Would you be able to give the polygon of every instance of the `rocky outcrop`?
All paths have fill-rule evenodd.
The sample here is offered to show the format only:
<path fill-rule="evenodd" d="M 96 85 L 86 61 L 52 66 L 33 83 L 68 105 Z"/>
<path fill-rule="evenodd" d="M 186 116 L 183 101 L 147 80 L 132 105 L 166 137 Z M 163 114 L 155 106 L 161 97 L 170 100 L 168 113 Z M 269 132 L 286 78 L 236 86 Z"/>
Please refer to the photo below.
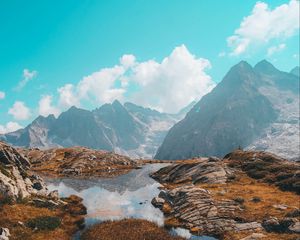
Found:
<path fill-rule="evenodd" d="M 300 162 L 292 162 L 282 158 L 276 155 L 267 152 L 251 151 L 245 151 L 237 150 L 228 154 L 224 157 L 229 166 L 239 169 L 245 172 L 249 176 L 255 179 L 258 179 L 265 182 L 273 184 L 277 186 L 282 190 L 288 191 L 292 191 L 300 195 Z"/>
<path fill-rule="evenodd" d="M 299 172 L 300 164 L 296 162 L 291 162 L 270 153 L 238 150 L 226 155 L 223 159 L 207 158 L 191 159 L 167 166 L 150 175 L 163 185 L 162 190 L 157 197 L 153 198 L 152 204 L 163 212 L 165 216 L 165 224 L 174 227 L 183 227 L 198 235 L 204 235 L 215 236 L 221 239 L 257 239 L 265 237 L 271 239 L 285 239 L 281 234 L 288 234 L 288 239 L 295 239 L 300 230 L 299 198 L 297 194 L 299 185 Z"/>
<path fill-rule="evenodd" d="M 0 142 L 0 194 L 5 198 L 9 198 L 15 200 L 18 198 L 24 198 L 28 197 L 32 195 L 40 195 L 44 196 L 47 195 L 47 189 L 45 184 L 42 179 L 38 176 L 33 174 L 29 174 L 28 171 L 30 164 L 28 160 L 20 154 L 17 150 L 3 142 Z"/>
<path fill-rule="evenodd" d="M 184 163 L 173 165 L 168 166 L 159 170 L 151 175 L 151 177 L 158 181 L 162 183 L 175 183 L 173 184 L 191 182 L 195 184 L 200 183 L 224 183 L 230 178 L 234 177 L 233 169 L 231 169 L 224 164 L 216 158 L 210 158 L 206 159 L 201 159 L 194 163 Z"/>
<path fill-rule="evenodd" d="M 105 177 L 110 177 L 122 174 L 138 166 L 137 162 L 125 156 L 102 150 L 95 150 L 83 147 L 72 147 L 70 148 L 55 148 L 47 150 L 41 150 L 36 148 L 32 149 L 20 149 L 23 155 L 29 159 L 32 165 L 32 170 L 46 174 L 57 176 L 79 176 L 83 177 L 90 176 L 94 177 L 98 176 Z"/>
<path fill-rule="evenodd" d="M 9 229 L 7 228 L 0 228 L 0 240 L 9 240 L 10 234 Z"/>
<path fill-rule="evenodd" d="M 209 191 L 204 189 L 193 186 L 182 186 L 172 190 L 161 192 L 160 195 L 159 200 L 152 201 L 153 205 L 160 208 L 166 215 L 168 219 L 176 218 L 180 222 L 180 226 L 188 229 L 199 234 L 215 236 L 221 236 L 226 231 L 234 231 L 253 230 L 261 228 L 260 224 L 256 222 L 239 223 L 235 219 L 237 213 L 242 210 L 237 202 L 230 200 L 215 200 Z"/>

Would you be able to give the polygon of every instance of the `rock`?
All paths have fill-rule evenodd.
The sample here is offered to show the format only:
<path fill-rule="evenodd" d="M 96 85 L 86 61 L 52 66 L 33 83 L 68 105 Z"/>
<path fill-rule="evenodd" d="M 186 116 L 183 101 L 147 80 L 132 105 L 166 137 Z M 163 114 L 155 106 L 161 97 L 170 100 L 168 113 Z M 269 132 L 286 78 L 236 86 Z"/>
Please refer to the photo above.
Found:
<path fill-rule="evenodd" d="M 285 218 L 281 220 L 278 220 L 278 219 L 274 217 L 270 217 L 270 218 L 264 220 L 262 224 L 262 225 L 265 229 L 268 232 L 287 233 L 293 232 L 298 233 L 300 232 L 300 224 L 298 219 L 294 218 Z"/>
<path fill-rule="evenodd" d="M 243 200 L 245 199 L 241 197 L 237 197 L 233 199 L 234 201 L 240 204 L 243 204 L 245 200 Z"/>
<path fill-rule="evenodd" d="M 292 224 L 288 227 L 289 230 L 294 233 L 298 233 L 299 235 L 300 231 L 300 222 L 298 221 Z"/>
<path fill-rule="evenodd" d="M 0 240 L 9 240 L 10 235 L 11 236 L 8 228 L 0 228 Z"/>
<path fill-rule="evenodd" d="M 239 231 L 244 231 L 248 230 L 246 231 L 253 230 L 262 229 L 262 225 L 260 223 L 256 222 L 250 222 L 248 223 L 242 223 L 236 224 L 236 229 Z"/>
<path fill-rule="evenodd" d="M 59 205 L 59 203 L 52 200 L 40 199 L 37 198 L 32 200 L 33 204 L 37 207 L 43 208 L 54 209 L 58 207 Z"/>
<path fill-rule="evenodd" d="M 153 198 L 151 202 L 153 206 L 158 207 L 156 208 L 162 209 L 163 205 L 165 202 L 165 200 L 159 197 L 154 197 L 156 198 Z"/>
<path fill-rule="evenodd" d="M 51 191 L 48 195 L 48 197 L 53 198 L 51 199 L 58 200 L 59 198 L 59 194 L 57 190 L 53 190 L 55 191 Z"/>
<path fill-rule="evenodd" d="M 241 210 L 236 202 L 229 200 L 218 201 L 213 199 L 210 192 L 204 189 L 192 185 L 179 187 L 172 190 L 168 190 L 159 195 L 165 199 L 155 198 L 151 201 L 159 203 L 154 205 L 161 209 L 162 204 L 168 201 L 168 208 L 170 208 L 167 212 L 167 217 L 171 219 L 176 218 L 183 228 L 192 229 L 198 229 L 198 234 L 209 235 L 217 235 L 222 233 L 225 231 L 231 231 L 236 229 L 236 223 L 234 219 L 234 212 Z"/>
<path fill-rule="evenodd" d="M 286 205 L 278 204 L 277 205 L 273 205 L 274 208 L 278 210 L 286 210 L 287 208 L 287 206 Z"/>
<path fill-rule="evenodd" d="M 14 201 L 19 198 L 24 198 L 28 197 L 32 195 L 45 195 L 47 191 L 46 186 L 42 179 L 37 177 L 34 175 L 30 175 L 27 171 L 30 165 L 29 161 L 24 157 L 14 148 L 0 141 L 0 193 L 6 198 L 10 199 Z"/>
<path fill-rule="evenodd" d="M 265 230 L 269 232 L 278 231 L 280 228 L 280 224 L 278 219 L 274 217 L 270 217 L 270 218 L 264 220 L 262 224 L 262 225 L 265 229 Z"/>
<path fill-rule="evenodd" d="M 150 175 L 151 177 L 160 182 L 165 183 L 171 182 L 172 183 L 186 183 L 190 182 L 195 183 L 226 183 L 229 176 L 233 175 L 233 170 L 226 165 L 218 161 L 211 161 L 208 159 L 202 159 L 195 163 L 186 163 L 174 164 L 163 168 L 156 172 Z"/>
<path fill-rule="evenodd" d="M 261 233 L 252 233 L 252 234 L 246 237 L 241 239 L 242 240 L 257 240 L 261 239 L 265 237 L 265 235 Z"/>
<path fill-rule="evenodd" d="M 300 217 L 300 210 L 298 209 L 294 209 L 296 210 L 293 210 L 287 213 L 286 216 L 287 217 Z"/>

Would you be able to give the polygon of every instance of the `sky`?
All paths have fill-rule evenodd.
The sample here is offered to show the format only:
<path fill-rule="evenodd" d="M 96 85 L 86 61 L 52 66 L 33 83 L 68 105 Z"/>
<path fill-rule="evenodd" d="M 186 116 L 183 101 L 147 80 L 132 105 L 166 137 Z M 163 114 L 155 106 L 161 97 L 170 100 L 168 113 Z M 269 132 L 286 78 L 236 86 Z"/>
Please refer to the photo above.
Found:
<path fill-rule="evenodd" d="M 10 132 L 26 126 L 39 115 L 46 116 L 50 114 L 58 115 L 73 105 L 86 109 L 93 109 L 117 99 L 123 102 L 129 101 L 144 106 L 171 113 L 177 112 L 194 100 L 198 100 L 210 91 L 219 83 L 230 68 L 243 59 L 253 65 L 265 58 L 280 70 L 289 71 L 294 67 L 299 65 L 299 0 L 238 1 L 234 0 L 221 1 L 213 0 L 126 0 L 66 0 L 62 1 L 54 0 L 33 1 L 11 0 L 0 2 L 0 133 Z"/>

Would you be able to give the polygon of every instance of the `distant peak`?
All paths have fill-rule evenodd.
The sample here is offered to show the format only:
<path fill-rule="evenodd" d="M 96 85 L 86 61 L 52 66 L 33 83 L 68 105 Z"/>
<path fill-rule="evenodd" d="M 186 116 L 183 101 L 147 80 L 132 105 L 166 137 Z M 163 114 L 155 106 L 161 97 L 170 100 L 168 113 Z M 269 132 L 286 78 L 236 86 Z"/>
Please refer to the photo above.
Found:
<path fill-rule="evenodd" d="M 246 61 L 243 60 L 241 61 L 237 64 L 234 66 L 233 65 L 233 69 L 252 69 L 252 66 Z"/>
<path fill-rule="evenodd" d="M 255 70 L 261 73 L 270 74 L 276 72 L 280 71 L 279 70 L 275 68 L 273 64 L 272 64 L 268 61 L 264 59 L 264 60 L 261 61 L 256 64 L 254 68 Z"/>
<path fill-rule="evenodd" d="M 68 110 L 68 111 L 72 110 L 70 111 L 75 110 L 79 109 L 75 106 L 71 106 Z"/>
<path fill-rule="evenodd" d="M 113 105 L 122 105 L 119 100 L 115 99 L 112 104 Z"/>
<path fill-rule="evenodd" d="M 300 67 L 298 66 L 294 67 L 290 72 L 290 73 L 299 77 L 300 75 Z"/>

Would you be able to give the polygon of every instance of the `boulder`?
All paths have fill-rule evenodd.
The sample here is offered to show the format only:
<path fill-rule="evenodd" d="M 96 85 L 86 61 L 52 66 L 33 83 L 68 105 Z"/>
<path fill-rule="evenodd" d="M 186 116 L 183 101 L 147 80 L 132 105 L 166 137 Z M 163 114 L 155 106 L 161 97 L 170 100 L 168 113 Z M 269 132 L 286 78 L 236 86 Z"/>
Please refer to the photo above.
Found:
<path fill-rule="evenodd" d="M 7 228 L 0 228 L 0 240 L 9 240 L 10 234 L 9 229 Z"/>
<path fill-rule="evenodd" d="M 19 198 L 25 198 L 31 196 L 32 194 L 37 195 L 44 195 L 48 192 L 45 184 L 43 180 L 39 177 L 35 175 L 29 174 L 27 170 L 29 169 L 30 165 L 29 161 L 24 157 L 14 148 L 0 141 L 0 193 L 4 198 L 8 198 L 14 201 Z"/>
<path fill-rule="evenodd" d="M 158 207 L 156 208 L 162 209 L 163 205 L 164 205 L 165 201 L 164 199 L 159 197 L 154 197 L 156 198 L 153 198 L 151 202 L 153 206 Z"/>

